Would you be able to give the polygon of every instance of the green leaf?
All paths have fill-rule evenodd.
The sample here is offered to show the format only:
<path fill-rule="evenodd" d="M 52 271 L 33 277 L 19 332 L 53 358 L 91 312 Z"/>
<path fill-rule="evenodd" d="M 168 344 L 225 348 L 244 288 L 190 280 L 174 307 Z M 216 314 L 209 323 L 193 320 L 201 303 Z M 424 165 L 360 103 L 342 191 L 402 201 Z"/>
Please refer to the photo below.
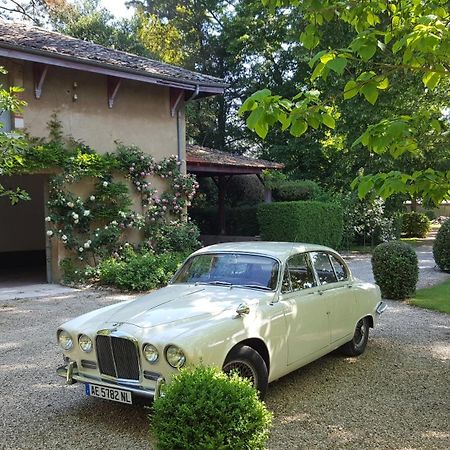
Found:
<path fill-rule="evenodd" d="M 404 43 L 404 39 L 400 39 L 395 42 L 392 47 L 392 51 L 394 54 L 396 53 L 403 47 Z"/>
<path fill-rule="evenodd" d="M 377 87 L 378 89 L 383 90 L 387 89 L 389 86 L 389 79 L 386 77 L 384 77 L 379 83 L 378 81 Z"/>
<path fill-rule="evenodd" d="M 321 76 L 323 71 L 325 67 L 325 66 L 322 62 L 318 64 L 314 70 L 311 76 L 311 81 L 313 81 L 320 76 Z"/>
<path fill-rule="evenodd" d="M 369 192 L 373 189 L 374 185 L 374 183 L 372 177 L 368 176 L 367 176 L 362 179 L 361 180 L 358 185 L 358 197 L 361 199 L 365 198 Z"/>
<path fill-rule="evenodd" d="M 322 115 L 322 120 L 325 125 L 329 128 L 331 129 L 335 129 L 335 120 L 330 114 L 326 113 Z"/>
<path fill-rule="evenodd" d="M 256 128 L 261 121 L 264 121 L 265 116 L 265 112 L 263 108 L 259 107 L 256 109 L 254 109 L 248 117 L 246 121 L 247 126 L 252 130 L 255 130 L 259 136 L 258 130 L 257 132 Z"/>
<path fill-rule="evenodd" d="M 357 95 L 359 90 L 359 85 L 353 80 L 349 80 L 346 84 L 344 88 L 344 99 L 350 99 Z"/>
<path fill-rule="evenodd" d="M 329 68 L 340 75 L 342 75 L 344 71 L 347 64 L 347 60 L 344 58 L 337 57 L 329 61 L 326 65 Z"/>
<path fill-rule="evenodd" d="M 327 52 L 329 53 L 326 53 L 320 57 L 320 61 L 324 64 L 326 64 L 336 58 L 336 57 L 335 53 L 331 52 Z"/>
<path fill-rule="evenodd" d="M 308 127 L 307 123 L 302 119 L 296 119 L 292 124 L 290 130 L 290 134 L 296 137 L 298 137 L 305 133 Z"/>
<path fill-rule="evenodd" d="M 357 50 L 358 53 L 365 62 L 369 61 L 374 55 L 376 52 L 377 47 L 376 44 L 366 44 L 368 45 L 364 45 Z"/>
<path fill-rule="evenodd" d="M 432 121 L 431 119 L 431 126 L 436 132 L 440 133 L 441 131 L 441 127 L 440 123 L 437 119 L 433 119 Z"/>
<path fill-rule="evenodd" d="M 440 81 L 441 76 L 439 73 L 433 72 L 428 72 L 423 76 L 422 80 L 425 86 L 433 91 Z"/>
<path fill-rule="evenodd" d="M 379 94 L 377 89 L 375 85 L 371 83 L 367 84 L 360 89 L 361 93 L 363 94 L 367 101 L 373 105 L 376 103 Z"/>

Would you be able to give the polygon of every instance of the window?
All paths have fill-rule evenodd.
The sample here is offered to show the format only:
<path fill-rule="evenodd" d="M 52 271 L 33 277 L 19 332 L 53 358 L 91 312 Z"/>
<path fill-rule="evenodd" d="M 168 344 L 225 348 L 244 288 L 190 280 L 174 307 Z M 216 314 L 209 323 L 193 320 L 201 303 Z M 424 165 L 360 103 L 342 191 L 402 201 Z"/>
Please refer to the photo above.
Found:
<path fill-rule="evenodd" d="M 338 258 L 331 254 L 329 254 L 338 281 L 344 281 L 348 279 L 348 274 L 347 270 L 345 266 Z"/>
<path fill-rule="evenodd" d="M 303 253 L 292 256 L 288 261 L 283 281 L 282 290 L 283 292 L 294 291 L 310 288 L 316 285 L 312 269 L 307 254 Z"/>
<path fill-rule="evenodd" d="M 279 263 L 275 260 L 268 257 L 256 255 L 233 253 L 205 253 L 193 257 L 188 260 L 173 279 L 171 283 L 200 283 L 222 285 L 237 285 L 243 287 L 256 288 L 260 288 L 272 290 L 276 289 L 278 277 Z"/>
<path fill-rule="evenodd" d="M 313 263 L 315 269 L 321 285 L 332 283 L 337 281 L 335 273 L 328 254 L 323 252 L 311 252 L 311 256 Z"/>

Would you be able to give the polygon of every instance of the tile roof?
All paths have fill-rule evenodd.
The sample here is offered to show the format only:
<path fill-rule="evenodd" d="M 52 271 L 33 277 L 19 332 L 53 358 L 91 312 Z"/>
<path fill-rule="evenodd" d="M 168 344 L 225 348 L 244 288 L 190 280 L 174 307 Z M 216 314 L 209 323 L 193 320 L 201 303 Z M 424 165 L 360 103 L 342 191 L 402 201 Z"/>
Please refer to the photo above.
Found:
<path fill-rule="evenodd" d="M 284 169 L 284 164 L 272 162 L 266 160 L 258 159 L 230 153 L 196 145 L 188 145 L 186 147 L 186 159 L 188 164 L 195 165 L 204 165 L 213 167 L 216 166 L 224 166 L 261 169 Z"/>
<path fill-rule="evenodd" d="M 117 70 L 122 72 L 130 72 L 151 78 L 184 83 L 193 89 L 198 85 L 202 88 L 211 88 L 220 93 L 227 85 L 222 79 L 202 74 L 147 58 L 116 50 L 37 27 L 21 23 L 0 20 L 0 48 L 17 50 L 47 56 L 58 59 L 67 59 L 81 63 Z"/>

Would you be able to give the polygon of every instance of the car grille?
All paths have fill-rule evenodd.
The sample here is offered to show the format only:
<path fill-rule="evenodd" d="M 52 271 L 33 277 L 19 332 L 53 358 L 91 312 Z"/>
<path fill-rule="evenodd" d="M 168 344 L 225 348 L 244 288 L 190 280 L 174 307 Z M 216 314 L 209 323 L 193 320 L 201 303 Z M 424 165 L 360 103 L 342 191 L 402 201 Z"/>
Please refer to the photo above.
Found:
<path fill-rule="evenodd" d="M 97 335 L 96 340 L 97 357 L 101 375 L 102 374 L 117 378 L 133 380 L 139 380 L 139 371 L 138 350 L 134 342 L 129 339 L 103 335 Z"/>

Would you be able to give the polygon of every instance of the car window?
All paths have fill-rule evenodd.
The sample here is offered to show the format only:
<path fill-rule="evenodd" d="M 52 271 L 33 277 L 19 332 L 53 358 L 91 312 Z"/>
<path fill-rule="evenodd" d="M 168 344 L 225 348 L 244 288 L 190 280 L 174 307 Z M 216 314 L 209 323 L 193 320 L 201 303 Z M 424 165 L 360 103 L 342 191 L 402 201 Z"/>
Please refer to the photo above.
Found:
<path fill-rule="evenodd" d="M 336 274 L 338 282 L 339 281 L 344 281 L 348 279 L 348 273 L 346 268 L 344 264 L 337 258 L 334 255 L 330 254 L 330 258 Z"/>
<path fill-rule="evenodd" d="M 318 277 L 321 285 L 337 282 L 337 279 L 327 252 L 311 252 L 311 258 Z"/>
<path fill-rule="evenodd" d="M 290 290 L 295 291 L 310 288 L 316 285 L 312 269 L 310 264 L 309 259 L 306 253 L 300 253 L 302 254 L 297 254 L 290 257 L 287 263 L 287 268 L 290 281 Z M 287 283 L 283 282 L 283 289 L 287 288 Z M 284 277 L 286 279 L 286 272 Z"/>
<path fill-rule="evenodd" d="M 279 263 L 274 259 L 269 257 L 254 255 L 234 253 L 209 253 L 195 256 L 187 260 L 175 277 L 173 278 L 172 283 L 196 283 L 233 285 L 256 288 L 263 288 L 275 290 L 277 285 L 279 267 Z"/>

